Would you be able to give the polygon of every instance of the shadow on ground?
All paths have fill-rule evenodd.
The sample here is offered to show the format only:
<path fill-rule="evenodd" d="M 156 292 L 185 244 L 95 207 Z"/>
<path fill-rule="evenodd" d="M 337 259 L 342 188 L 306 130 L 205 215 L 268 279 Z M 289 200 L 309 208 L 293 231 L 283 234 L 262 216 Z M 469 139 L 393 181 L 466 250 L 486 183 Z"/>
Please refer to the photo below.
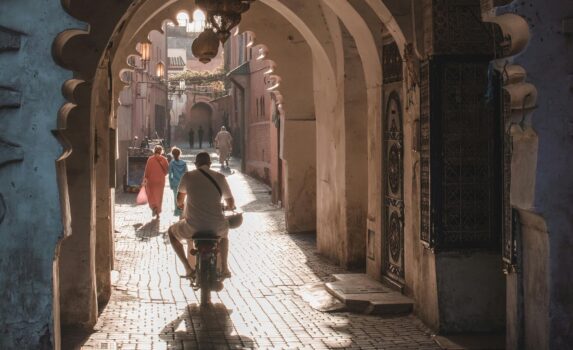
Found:
<path fill-rule="evenodd" d="M 76 327 L 62 327 L 61 334 L 62 343 L 60 349 L 71 350 L 81 349 L 81 346 L 87 341 L 91 334 L 95 332 L 94 330 L 84 329 Z"/>
<path fill-rule="evenodd" d="M 158 337 L 167 343 L 169 349 L 178 349 L 182 348 L 187 349 L 251 349 L 255 347 L 253 340 L 248 337 L 237 334 L 230 317 L 231 310 L 227 309 L 225 305 L 221 304 L 216 304 L 203 307 L 193 304 L 188 306 L 185 312 L 176 319 L 166 325 Z"/>
<path fill-rule="evenodd" d="M 139 227 L 134 226 L 135 234 L 137 238 L 144 241 L 164 234 L 164 232 L 160 232 L 160 219 L 152 219 L 152 220 Z"/>
<path fill-rule="evenodd" d="M 138 206 L 136 203 L 137 193 L 132 193 L 124 192 L 124 195 L 121 195 L 115 196 L 115 204 L 118 205 L 128 205 L 132 207 L 136 207 Z"/>

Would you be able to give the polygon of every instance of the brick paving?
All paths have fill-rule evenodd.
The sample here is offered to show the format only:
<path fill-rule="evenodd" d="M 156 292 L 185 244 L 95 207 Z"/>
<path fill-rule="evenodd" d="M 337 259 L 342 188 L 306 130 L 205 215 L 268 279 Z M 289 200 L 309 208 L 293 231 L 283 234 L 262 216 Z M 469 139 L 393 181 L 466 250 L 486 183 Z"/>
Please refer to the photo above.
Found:
<path fill-rule="evenodd" d="M 230 265 L 233 277 L 227 280 L 223 291 L 212 295 L 213 307 L 206 309 L 198 308 L 198 295 L 191 289 L 187 280 L 179 278 L 183 270 L 171 248 L 166 233 L 168 226 L 174 221 L 172 192 L 166 187 L 164 199 L 164 211 L 159 221 L 151 221 L 151 211 L 145 206 L 134 206 L 135 195 L 118 193 L 116 210 L 115 265 L 113 292 L 110 302 L 102 312 L 95 329 L 81 349 L 121 349 L 125 350 L 170 349 L 437 349 L 428 332 L 413 315 L 387 318 L 346 313 L 323 313 L 313 309 L 296 293 L 304 284 L 331 280 L 331 274 L 345 272 L 315 254 L 315 236 L 308 234 L 289 235 L 285 231 L 283 212 L 271 204 L 268 188 L 254 180 L 234 170 L 227 178 L 239 204 L 245 212 L 243 225 L 230 233 L 231 250 Z M 218 169 L 218 161 L 213 168 Z"/>

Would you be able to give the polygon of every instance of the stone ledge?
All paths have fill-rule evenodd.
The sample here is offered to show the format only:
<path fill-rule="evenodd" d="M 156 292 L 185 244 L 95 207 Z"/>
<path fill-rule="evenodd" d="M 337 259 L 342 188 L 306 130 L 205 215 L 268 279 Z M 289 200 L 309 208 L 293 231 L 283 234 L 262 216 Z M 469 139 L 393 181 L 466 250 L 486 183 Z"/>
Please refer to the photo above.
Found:
<path fill-rule="evenodd" d="M 335 282 L 326 283 L 326 290 L 344 303 L 349 311 L 378 315 L 388 315 L 407 314 L 412 312 L 413 308 L 413 300 L 397 292 L 390 289 L 379 282 L 372 279 L 364 274 L 334 274 Z"/>

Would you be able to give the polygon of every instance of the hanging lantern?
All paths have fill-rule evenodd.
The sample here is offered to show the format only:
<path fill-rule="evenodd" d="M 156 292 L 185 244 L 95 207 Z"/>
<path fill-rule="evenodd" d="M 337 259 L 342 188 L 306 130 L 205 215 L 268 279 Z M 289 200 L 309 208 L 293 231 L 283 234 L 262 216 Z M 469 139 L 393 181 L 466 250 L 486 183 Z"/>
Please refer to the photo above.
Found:
<path fill-rule="evenodd" d="M 221 43 L 225 43 L 231 33 L 231 29 L 238 25 L 241 20 L 241 15 L 249 9 L 251 3 L 255 0 L 196 0 L 196 4 L 206 15 L 207 23 L 213 28 Z"/>
<path fill-rule="evenodd" d="M 213 58 L 217 56 L 218 51 L 219 47 L 219 38 L 214 32 L 212 28 L 207 28 L 192 42 L 192 52 L 194 56 L 198 58 L 200 62 L 205 63 L 210 62 Z"/>

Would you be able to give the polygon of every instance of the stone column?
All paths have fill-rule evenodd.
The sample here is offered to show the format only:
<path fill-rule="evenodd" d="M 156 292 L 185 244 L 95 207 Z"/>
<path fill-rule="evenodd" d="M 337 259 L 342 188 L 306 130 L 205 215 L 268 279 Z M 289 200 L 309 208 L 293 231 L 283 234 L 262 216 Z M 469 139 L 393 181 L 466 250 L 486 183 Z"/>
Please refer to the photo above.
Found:
<path fill-rule="evenodd" d="M 95 203 L 93 195 L 95 188 L 93 159 L 94 155 L 94 125 L 93 120 L 90 116 L 90 100 L 81 102 L 81 108 L 77 108 L 69 115 L 66 134 L 71 144 L 73 151 L 67 162 L 67 174 L 72 222 L 72 234 L 62 242 L 60 260 L 60 291 L 61 321 L 63 326 L 75 326 L 85 328 L 93 327 L 97 319 L 97 309 L 95 270 Z M 88 91 L 92 88 L 86 85 Z"/>
<path fill-rule="evenodd" d="M 417 295 L 428 295 L 424 285 L 436 285 L 435 299 L 420 306 L 424 319 L 440 332 L 446 333 L 503 331 L 505 324 L 505 284 L 501 263 L 502 202 L 503 198 L 501 161 L 502 157 L 501 107 L 491 88 L 496 83 L 489 71 L 489 65 L 494 56 L 493 30 L 489 24 L 481 22 L 480 0 L 426 0 L 424 17 L 425 53 L 427 61 L 422 64 L 421 75 L 421 174 L 421 220 L 420 239 L 429 250 L 421 254 L 421 266 L 429 270 L 425 276 L 421 275 Z"/>
<path fill-rule="evenodd" d="M 283 78 L 278 89 L 284 100 L 284 123 L 280 124 L 281 131 L 279 152 L 276 156 L 283 162 L 283 195 L 287 230 L 292 233 L 313 231 L 317 229 L 317 181 L 316 168 L 317 164 L 315 106 L 313 88 L 322 90 L 326 87 L 313 84 L 313 72 L 312 51 L 306 39 L 283 14 L 262 2 L 255 2 L 249 11 L 249 16 L 245 16 L 241 23 L 241 30 L 248 30 L 254 32 L 257 44 L 264 44 L 268 49 L 268 60 L 274 62 L 275 71 L 273 73 Z M 320 18 L 320 8 L 318 3 L 301 2 L 297 8 L 300 15 L 305 18 Z M 325 110 L 318 113 L 327 113 Z"/>
<path fill-rule="evenodd" d="M 347 234 L 343 263 L 344 267 L 361 268 L 365 266 L 366 260 L 366 222 L 368 207 L 368 170 L 369 164 L 367 144 L 368 138 L 368 104 L 366 92 L 366 82 L 364 76 L 364 71 L 361 58 L 354 40 L 346 28 L 342 28 L 342 42 L 344 53 L 344 135 L 343 146 L 345 150 L 344 162 L 345 172 L 345 183 L 344 190 L 346 218 L 345 229 L 341 230 Z"/>
<path fill-rule="evenodd" d="M 99 305 L 104 304 L 109 300 L 111 293 L 111 272 L 113 260 L 113 230 L 112 213 L 114 209 L 112 205 L 112 194 L 110 181 L 115 175 L 111 168 L 111 164 L 116 158 L 111 156 L 111 151 L 115 150 L 109 127 L 113 105 L 110 100 L 110 93 L 108 89 L 108 69 L 99 69 L 96 74 L 97 85 L 94 89 L 92 97 L 94 102 L 92 113 L 95 123 L 95 170 L 96 177 L 95 184 L 96 190 L 95 194 L 96 208 L 96 246 L 95 251 L 97 295 Z"/>

